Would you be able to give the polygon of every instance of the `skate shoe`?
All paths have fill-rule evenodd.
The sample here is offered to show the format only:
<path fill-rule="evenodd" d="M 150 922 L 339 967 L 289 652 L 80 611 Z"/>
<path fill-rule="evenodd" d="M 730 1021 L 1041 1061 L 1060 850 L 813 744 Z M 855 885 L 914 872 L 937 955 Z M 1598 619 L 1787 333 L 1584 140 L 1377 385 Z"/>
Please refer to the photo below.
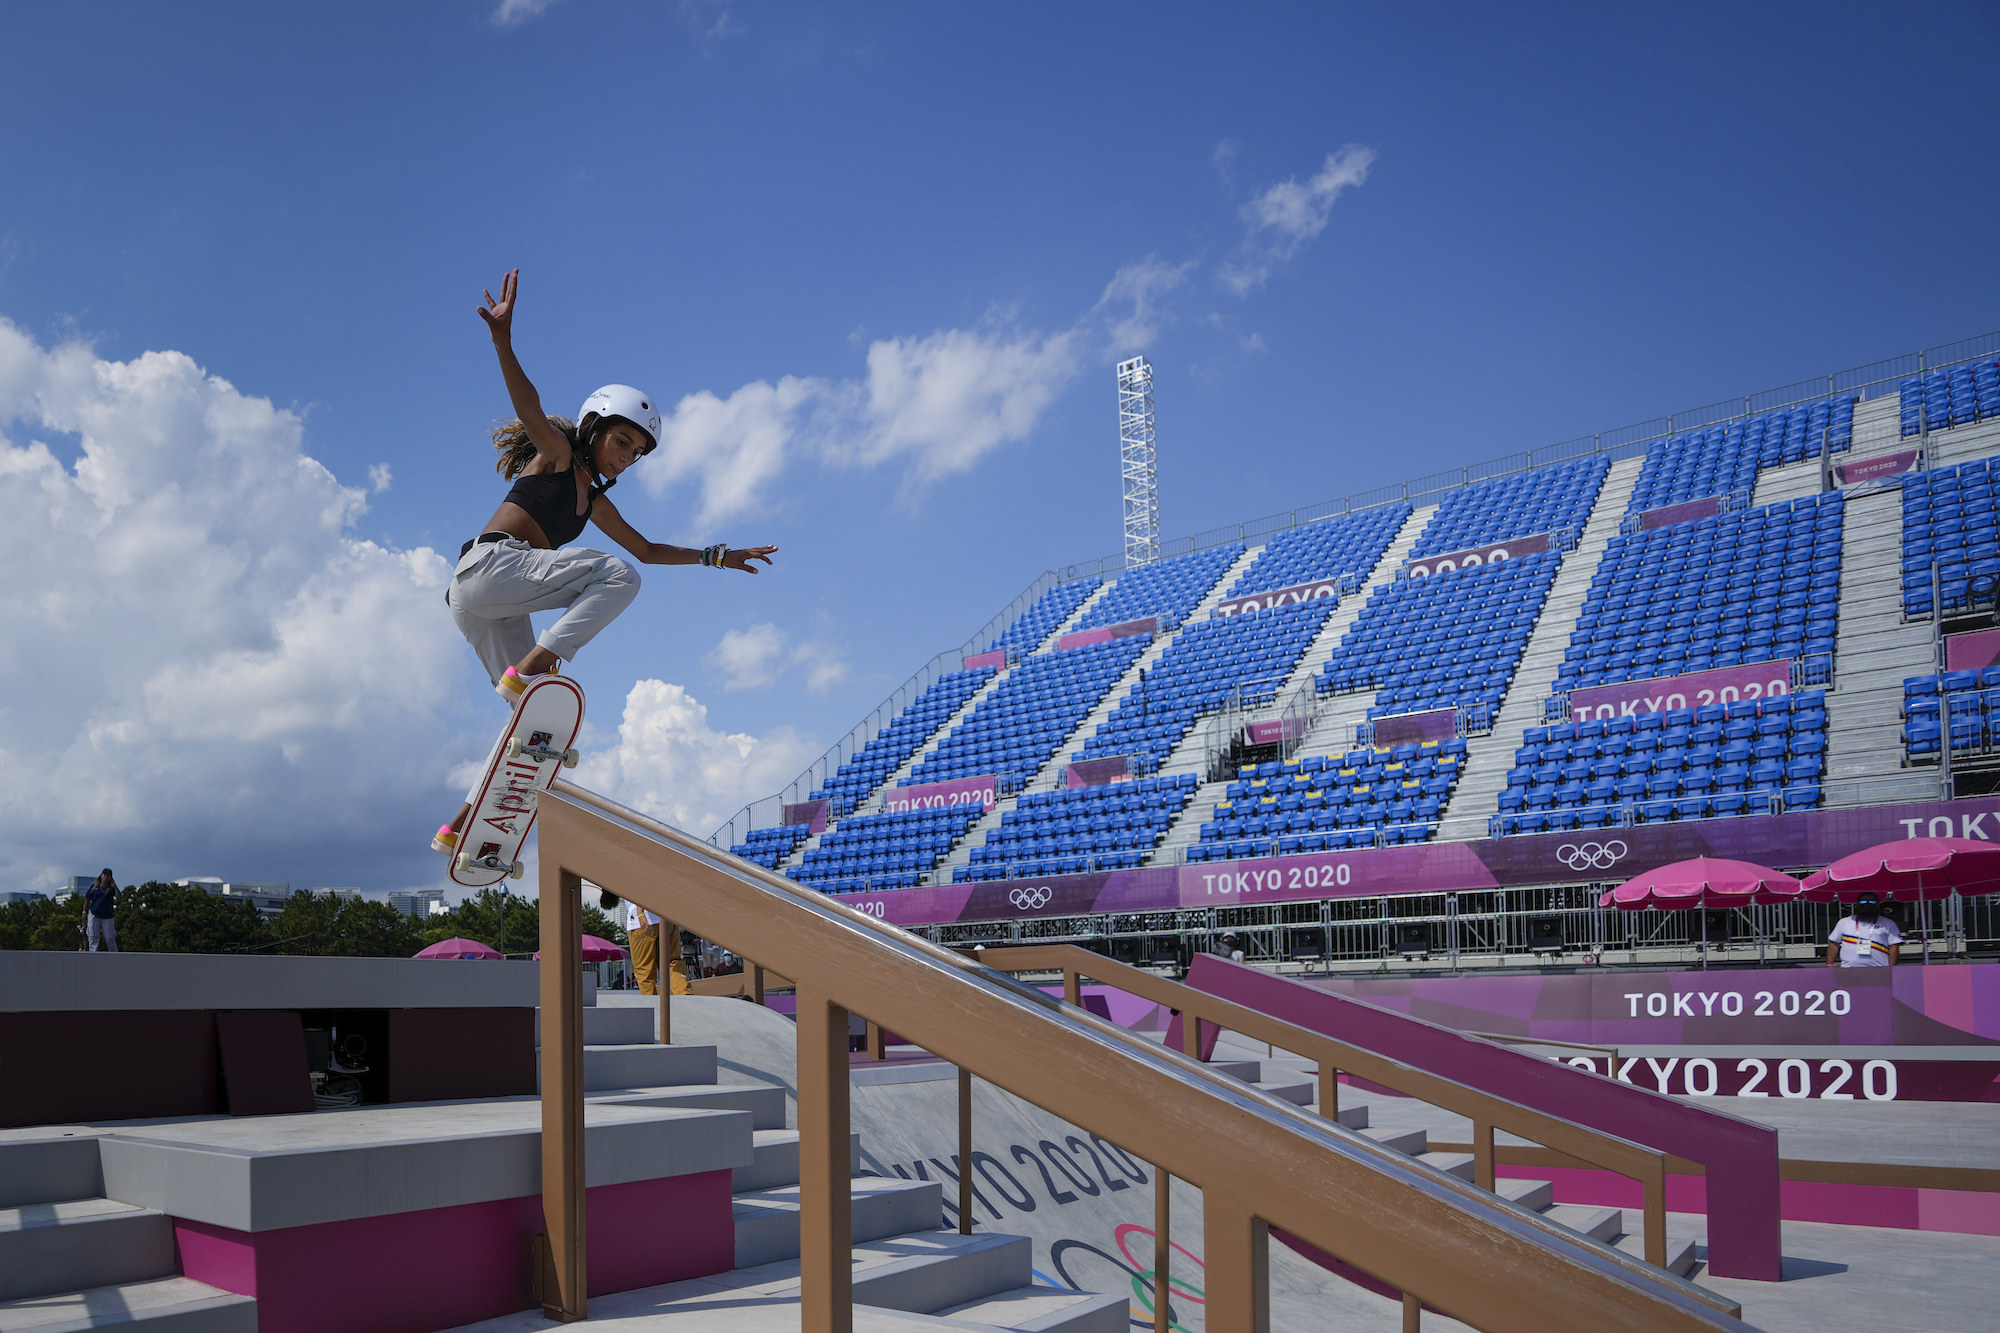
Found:
<path fill-rule="evenodd" d="M 517 707 L 531 685 L 545 678 L 559 674 L 559 666 L 544 674 L 523 676 L 511 665 L 493 688 L 512 707 Z"/>
<path fill-rule="evenodd" d="M 460 835 L 447 824 L 442 825 L 430 843 L 432 850 L 449 856 L 456 853 Z"/>

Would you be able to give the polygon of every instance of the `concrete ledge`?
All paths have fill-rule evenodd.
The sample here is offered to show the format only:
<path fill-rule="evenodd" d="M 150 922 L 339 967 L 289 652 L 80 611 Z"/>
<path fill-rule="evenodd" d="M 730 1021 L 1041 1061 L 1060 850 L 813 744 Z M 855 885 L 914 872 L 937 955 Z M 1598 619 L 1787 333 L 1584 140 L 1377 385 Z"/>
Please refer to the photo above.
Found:
<path fill-rule="evenodd" d="M 107 1196 L 185 1219 L 248 1233 L 539 1195 L 540 1187 L 540 1102 L 521 1100 L 366 1108 L 343 1112 L 151 1126 L 141 1131 L 103 1135 L 98 1142 Z M 591 1188 L 749 1166 L 754 1160 L 751 1116 L 743 1111 L 628 1107 L 598 1103 L 586 1106 L 586 1184 Z"/>
<path fill-rule="evenodd" d="M 477 961 L 24 951 L 0 952 L 0 1011 L 307 1009 L 504 1006 L 533 1008 L 538 1003 L 539 965 L 531 961 Z M 594 976 L 585 973 L 586 1004 L 594 1002 Z"/>

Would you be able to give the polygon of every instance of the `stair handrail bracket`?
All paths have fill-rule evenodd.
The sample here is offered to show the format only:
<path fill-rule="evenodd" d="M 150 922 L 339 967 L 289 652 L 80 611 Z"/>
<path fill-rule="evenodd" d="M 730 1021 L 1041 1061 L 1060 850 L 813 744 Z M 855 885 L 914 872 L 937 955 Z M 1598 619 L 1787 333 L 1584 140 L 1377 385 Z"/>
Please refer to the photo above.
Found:
<path fill-rule="evenodd" d="M 1241 1083 L 1173 1051 L 1137 1048 L 1124 1030 L 912 934 L 562 780 L 539 803 L 543 933 L 575 912 L 583 878 L 795 982 L 798 998 L 802 1328 L 843 1333 L 852 1327 L 849 1213 L 847 1013 L 857 1014 L 976 1076 L 1153 1164 L 1159 1191 L 1175 1176 L 1204 1190 L 1205 1308 L 1217 1332 L 1268 1328 L 1266 1232 L 1274 1226 L 1476 1328 L 1500 1330 L 1741 1330 L 1728 1302 L 1602 1246 L 1571 1240 L 1534 1215 Z M 568 1041 L 580 1030 L 580 986 L 551 986 L 554 968 L 544 971 L 544 1005 L 577 1012 L 544 1016 L 543 1083 L 544 1163 L 581 1153 L 581 1084 L 562 1078 Z M 544 1169 L 544 1213 L 550 1224 L 545 1310 L 560 1320 L 585 1317 L 581 1225 L 582 1173 Z"/>

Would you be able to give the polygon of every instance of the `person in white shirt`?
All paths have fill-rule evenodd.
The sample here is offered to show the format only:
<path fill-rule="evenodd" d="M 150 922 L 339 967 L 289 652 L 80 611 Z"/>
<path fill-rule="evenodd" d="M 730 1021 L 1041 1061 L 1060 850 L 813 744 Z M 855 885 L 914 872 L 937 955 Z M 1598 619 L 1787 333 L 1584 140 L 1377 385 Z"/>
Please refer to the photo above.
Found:
<path fill-rule="evenodd" d="M 635 981 L 640 992 L 647 995 L 657 994 L 658 936 L 658 918 L 628 900 L 626 904 L 626 930 Z"/>
<path fill-rule="evenodd" d="M 1885 967 L 1895 965 L 1899 960 L 1902 933 L 1894 920 L 1882 917 L 1880 899 L 1875 893 L 1865 892 L 1858 897 L 1853 913 L 1837 922 L 1829 936 L 1826 964 L 1830 967 Z"/>

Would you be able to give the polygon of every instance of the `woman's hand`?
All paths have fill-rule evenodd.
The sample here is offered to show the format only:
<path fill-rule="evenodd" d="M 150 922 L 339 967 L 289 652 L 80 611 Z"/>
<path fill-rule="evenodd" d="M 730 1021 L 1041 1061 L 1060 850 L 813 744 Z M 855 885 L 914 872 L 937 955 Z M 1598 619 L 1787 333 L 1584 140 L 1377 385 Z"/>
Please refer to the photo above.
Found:
<path fill-rule="evenodd" d="M 774 546 L 758 547 L 728 550 L 723 561 L 724 567 L 752 574 L 760 572 L 749 563 L 755 560 L 769 566 L 772 562 L 769 556 L 780 548 Z"/>
<path fill-rule="evenodd" d="M 516 298 L 519 271 L 517 267 L 503 277 L 501 298 L 496 302 L 489 289 L 484 291 L 485 304 L 478 308 L 478 312 L 488 325 L 492 335 L 497 340 L 509 339 L 511 335 L 511 320 Z"/>

